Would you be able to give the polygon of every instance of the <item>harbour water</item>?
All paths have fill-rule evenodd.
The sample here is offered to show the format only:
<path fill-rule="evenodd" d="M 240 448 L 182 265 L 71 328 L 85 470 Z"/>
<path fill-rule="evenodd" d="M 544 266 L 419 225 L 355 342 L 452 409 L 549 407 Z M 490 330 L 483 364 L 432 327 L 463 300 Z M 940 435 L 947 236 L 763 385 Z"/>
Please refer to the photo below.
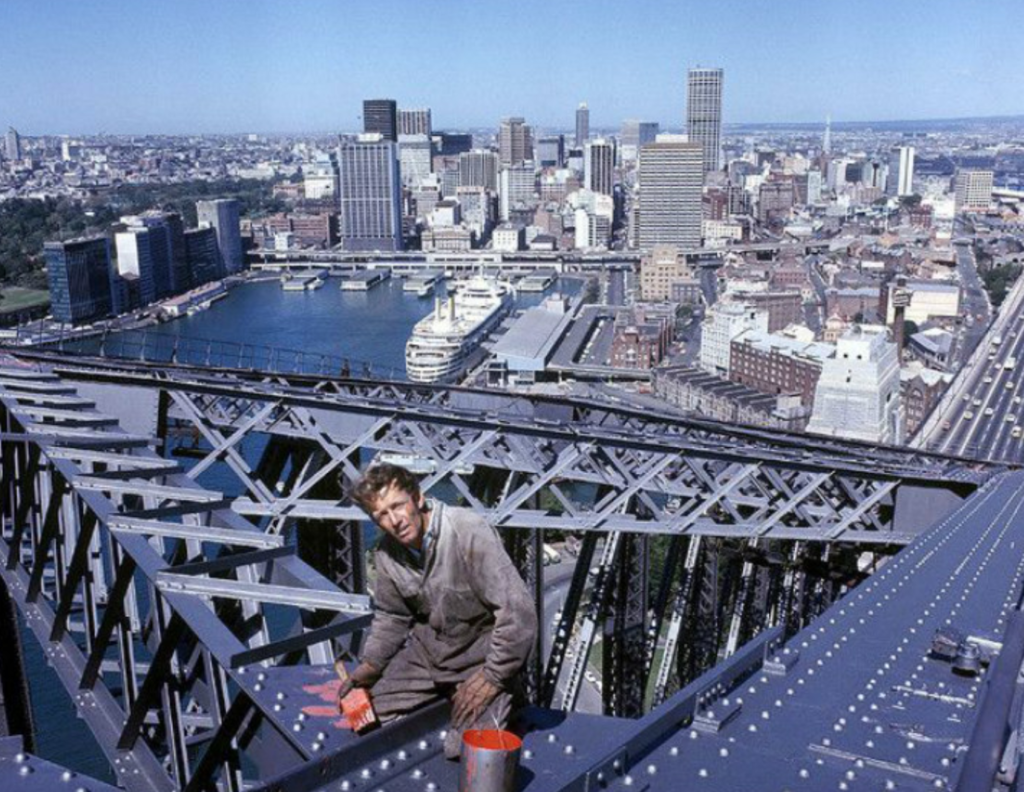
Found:
<path fill-rule="evenodd" d="M 366 291 L 341 291 L 338 279 L 329 279 L 325 287 L 317 290 L 285 292 L 276 280 L 246 284 L 231 291 L 228 297 L 213 304 L 210 308 L 155 328 L 161 334 L 173 334 L 185 339 L 199 339 L 304 351 L 312 354 L 351 359 L 354 373 L 363 362 L 372 362 L 375 375 L 405 378 L 404 347 L 414 324 L 433 308 L 433 300 L 403 290 L 403 282 L 397 277 Z M 27 668 L 36 722 L 36 753 L 73 770 L 113 782 L 110 769 L 86 726 L 78 719 L 68 697 L 53 671 L 48 667 L 35 639 L 23 629 Z M 517 296 L 517 307 L 524 308 L 537 304 L 547 295 L 531 293 Z M 568 295 L 580 289 L 579 281 L 564 280 L 555 285 Z M 444 294 L 445 282 L 438 283 L 439 294 Z"/>

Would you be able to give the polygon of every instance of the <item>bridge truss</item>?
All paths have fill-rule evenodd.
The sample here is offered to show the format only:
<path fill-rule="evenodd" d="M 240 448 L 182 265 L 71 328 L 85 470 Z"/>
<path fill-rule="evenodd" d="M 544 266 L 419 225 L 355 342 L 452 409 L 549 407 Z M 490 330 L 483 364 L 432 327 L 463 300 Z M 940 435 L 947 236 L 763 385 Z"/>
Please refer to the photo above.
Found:
<path fill-rule="evenodd" d="M 584 691 L 599 691 L 604 715 L 651 721 L 708 677 L 739 679 L 759 657 L 754 649 L 794 634 L 890 555 L 946 518 L 999 469 L 951 457 L 719 425 L 571 400 L 374 381 L 132 364 L 34 353 L 0 370 L 0 458 L 3 497 L 2 579 L 123 784 L 127 789 L 244 789 L 258 779 L 288 776 L 296 789 L 313 788 L 302 770 L 329 756 L 334 776 L 390 749 L 406 753 L 445 718 L 440 706 L 371 740 L 354 741 L 327 715 L 333 703 L 330 660 L 339 652 L 355 655 L 370 612 L 363 515 L 345 496 L 368 463 L 387 455 L 421 471 L 428 494 L 476 508 L 498 526 L 535 596 L 549 640 L 540 637 L 527 674 L 533 704 L 573 713 Z M 545 595 L 553 584 L 542 550 L 552 540 L 576 549 L 559 613 L 545 613 Z"/>

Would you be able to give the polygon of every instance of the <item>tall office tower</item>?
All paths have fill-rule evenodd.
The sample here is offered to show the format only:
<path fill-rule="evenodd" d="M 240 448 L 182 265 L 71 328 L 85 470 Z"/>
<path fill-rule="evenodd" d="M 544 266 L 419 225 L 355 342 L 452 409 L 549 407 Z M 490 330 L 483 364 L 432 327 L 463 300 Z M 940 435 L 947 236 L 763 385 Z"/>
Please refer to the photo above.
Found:
<path fill-rule="evenodd" d="M 717 171 L 720 165 L 723 71 L 719 68 L 708 69 L 696 68 L 688 71 L 688 81 L 686 127 L 689 141 L 701 144 L 703 153 L 704 172 Z"/>
<path fill-rule="evenodd" d="M 397 141 L 397 105 L 395 100 L 387 99 L 372 99 L 363 101 L 363 124 L 365 133 L 378 133 L 387 141 Z"/>
<path fill-rule="evenodd" d="M 615 152 L 613 141 L 603 138 L 598 138 L 585 144 L 584 157 L 584 182 L 586 188 L 598 193 L 606 195 L 612 195 L 614 170 Z"/>
<path fill-rule="evenodd" d="M 431 118 L 431 108 L 420 108 L 404 110 L 400 109 L 397 112 L 397 134 L 402 135 L 427 135 L 428 139 L 432 135 Z"/>
<path fill-rule="evenodd" d="M 636 162 L 641 146 L 654 141 L 659 131 L 659 122 L 653 122 L 634 120 L 625 120 L 621 131 L 620 150 L 621 156 L 624 161 Z"/>
<path fill-rule="evenodd" d="M 368 250 L 401 251 L 403 245 L 401 213 L 401 176 L 395 143 L 385 139 L 381 134 L 363 134 L 354 140 L 348 139 L 342 141 L 339 148 L 341 237 L 346 250 Z"/>
<path fill-rule="evenodd" d="M 514 208 L 532 202 L 536 191 L 536 174 L 532 161 L 507 168 L 502 168 L 499 175 L 499 195 L 500 217 L 502 221 L 508 221 Z"/>
<path fill-rule="evenodd" d="M 184 224 L 180 215 L 156 210 L 150 210 L 139 215 L 122 217 L 121 221 L 126 224 L 127 230 L 144 229 L 150 233 L 138 243 L 149 248 L 148 256 L 152 270 L 151 278 L 154 291 L 152 297 L 146 299 L 147 294 L 142 291 L 143 281 L 139 280 L 140 294 L 143 304 L 188 290 L 191 286 L 191 279 L 184 247 Z M 121 243 L 116 243 L 120 262 Z M 119 270 L 124 273 L 119 264 Z"/>
<path fill-rule="evenodd" d="M 898 444 L 903 441 L 899 418 L 900 370 L 895 344 L 887 340 L 887 327 L 872 325 L 856 325 L 837 340 L 835 357 L 824 360 L 816 392 L 813 410 L 807 432 L 842 437 L 876 443 Z"/>
<path fill-rule="evenodd" d="M 21 148 L 20 135 L 13 127 L 9 127 L 5 140 L 5 151 L 7 159 L 13 161 L 21 159 Z"/>
<path fill-rule="evenodd" d="M 185 247 L 192 283 L 197 286 L 222 278 L 225 273 L 223 259 L 220 252 L 215 229 L 210 227 L 189 230 L 184 232 Z"/>
<path fill-rule="evenodd" d="M 589 138 L 590 117 L 589 110 L 587 103 L 583 102 L 579 106 L 576 112 L 575 143 L 576 148 L 582 147 Z"/>
<path fill-rule="evenodd" d="M 986 210 L 991 203 L 994 180 L 994 175 L 992 170 L 962 169 L 957 171 L 955 179 L 955 212 Z"/>
<path fill-rule="evenodd" d="M 158 245 L 148 229 L 140 226 L 134 226 L 125 231 L 115 234 L 115 244 L 117 255 L 117 274 L 123 278 L 127 277 L 137 283 L 138 297 L 138 305 L 120 305 L 116 307 L 118 314 L 130 308 L 148 305 L 156 301 L 157 293 L 154 269 L 154 250 Z"/>
<path fill-rule="evenodd" d="M 55 319 L 61 322 L 76 324 L 106 317 L 112 310 L 111 287 L 111 267 L 109 243 L 105 235 L 62 242 L 46 242 L 44 250 L 51 301 L 51 310 Z"/>
<path fill-rule="evenodd" d="M 438 134 L 441 139 L 439 153 L 443 156 L 455 156 L 473 149 L 473 135 L 468 133 L 442 132 Z"/>
<path fill-rule="evenodd" d="M 493 191 L 497 191 L 498 179 L 498 157 L 494 152 L 483 150 L 474 150 L 459 155 L 459 186 L 463 187 L 472 186 L 479 186 Z"/>
<path fill-rule="evenodd" d="M 501 167 L 509 167 L 533 159 L 533 145 L 531 128 L 527 125 L 521 116 L 502 119 L 498 135 L 499 161 Z"/>
<path fill-rule="evenodd" d="M 905 197 L 913 194 L 913 184 L 915 156 L 915 147 L 901 146 L 892 149 L 890 153 L 886 191 L 890 196 Z"/>
<path fill-rule="evenodd" d="M 639 202 L 639 248 L 649 250 L 658 244 L 673 244 L 683 248 L 699 247 L 701 241 L 703 162 L 702 144 L 687 141 L 684 136 L 661 134 L 655 141 L 641 148 L 638 172 Z"/>
<path fill-rule="evenodd" d="M 547 167 L 562 168 L 564 161 L 564 135 L 552 135 L 538 138 L 536 146 L 537 165 L 542 168 Z"/>
<path fill-rule="evenodd" d="M 832 149 L 831 138 L 831 119 L 830 115 L 826 115 L 826 124 L 823 139 L 822 149 L 823 153 L 827 155 L 831 153 Z"/>
<path fill-rule="evenodd" d="M 413 188 L 418 186 L 423 179 L 432 173 L 432 144 L 429 136 L 425 134 L 400 134 L 398 142 L 400 169 L 403 186 Z"/>
<path fill-rule="evenodd" d="M 241 240 L 239 216 L 240 203 L 234 199 L 219 199 L 215 200 L 197 202 L 197 212 L 199 225 L 207 224 L 215 229 L 219 247 L 224 264 L 226 274 L 231 275 L 244 269 L 244 257 Z"/>

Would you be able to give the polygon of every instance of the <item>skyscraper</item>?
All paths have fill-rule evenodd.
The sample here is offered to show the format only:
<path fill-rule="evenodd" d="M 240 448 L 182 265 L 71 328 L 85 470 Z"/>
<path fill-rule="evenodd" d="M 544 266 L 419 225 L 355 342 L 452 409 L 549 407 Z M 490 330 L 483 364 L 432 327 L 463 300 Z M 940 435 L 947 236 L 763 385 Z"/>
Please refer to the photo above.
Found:
<path fill-rule="evenodd" d="M 719 169 L 721 134 L 723 70 L 719 68 L 706 69 L 697 68 L 689 70 L 688 79 L 686 125 L 687 134 L 691 142 L 699 143 L 702 147 L 705 173 Z"/>
<path fill-rule="evenodd" d="M 218 243 L 225 269 L 226 274 L 230 275 L 241 271 L 244 266 L 244 258 L 241 240 L 239 216 L 240 203 L 234 199 L 220 199 L 216 200 L 197 202 L 197 212 L 199 225 L 207 224 L 215 229 Z"/>
<path fill-rule="evenodd" d="M 521 116 L 502 119 L 498 136 L 499 162 L 502 167 L 509 167 L 533 159 L 533 148 L 532 131 Z"/>
<path fill-rule="evenodd" d="M 185 245 L 192 283 L 197 286 L 223 277 L 225 273 L 223 261 L 217 241 L 216 230 L 210 227 L 189 230 L 184 232 Z"/>
<path fill-rule="evenodd" d="M 650 250 L 657 244 L 673 244 L 683 248 L 699 247 L 701 240 L 703 167 L 702 144 L 686 141 L 682 135 L 658 135 L 655 142 L 643 146 L 640 151 L 638 175 L 639 201 L 639 225 L 638 244 L 641 249 Z"/>
<path fill-rule="evenodd" d="M 493 152 L 484 150 L 475 150 L 459 154 L 459 187 L 479 186 L 493 191 L 497 190 L 498 180 L 498 157 Z"/>
<path fill-rule="evenodd" d="M 6 134 L 5 143 L 5 152 L 8 160 L 20 160 L 21 156 L 21 146 L 19 133 L 11 126 Z"/>
<path fill-rule="evenodd" d="M 589 138 L 589 109 L 587 103 L 583 102 L 579 106 L 576 112 L 575 145 L 577 148 L 582 147 Z"/>
<path fill-rule="evenodd" d="M 106 317 L 112 310 L 111 287 L 111 268 L 109 244 L 105 235 L 62 242 L 48 242 L 43 246 L 51 299 L 51 308 L 54 318 L 61 322 L 76 324 Z"/>
<path fill-rule="evenodd" d="M 398 135 L 432 135 L 431 116 L 431 108 L 420 108 L 416 109 L 398 109 L 397 114 Z"/>
<path fill-rule="evenodd" d="M 822 149 L 823 153 L 827 155 L 831 153 L 832 149 L 831 136 L 831 119 L 830 115 L 826 115 L 826 124 L 823 139 Z"/>
<path fill-rule="evenodd" d="M 915 151 L 914 147 L 900 146 L 892 149 L 890 153 L 886 191 L 889 195 L 900 197 L 913 195 L 913 186 Z"/>
<path fill-rule="evenodd" d="M 584 181 L 586 188 L 598 193 L 606 195 L 612 195 L 615 157 L 614 152 L 614 145 L 612 141 L 604 138 L 598 138 L 585 144 L 584 155 Z"/>
<path fill-rule="evenodd" d="M 640 147 L 654 141 L 659 131 L 659 122 L 654 122 L 634 120 L 625 120 L 623 124 L 621 135 L 621 156 L 623 160 L 635 162 L 639 154 Z"/>
<path fill-rule="evenodd" d="M 122 277 L 127 276 L 137 282 L 139 306 L 149 305 L 157 300 L 157 293 L 154 270 L 154 250 L 159 246 L 149 230 L 140 226 L 136 226 L 115 235 L 115 245 L 117 253 L 117 273 Z M 138 306 L 118 306 L 118 312 L 122 312 L 128 308 Z"/>
<path fill-rule="evenodd" d="M 355 139 L 344 139 L 339 146 L 341 238 L 346 250 L 369 250 L 398 251 L 402 249 L 401 199 L 402 195 L 400 170 L 395 143 L 386 139 L 380 134 L 364 134 Z"/>
<path fill-rule="evenodd" d="M 139 243 L 149 248 L 148 257 L 152 266 L 151 278 L 154 294 L 149 300 L 142 291 L 142 283 L 140 279 L 140 296 L 143 300 L 143 304 L 185 291 L 191 287 L 191 280 L 184 243 L 184 225 L 180 214 L 151 210 L 138 215 L 122 217 L 121 221 L 128 226 L 128 230 L 145 229 L 151 233 Z M 120 265 L 121 243 L 115 242 L 118 253 L 119 271 L 124 272 Z"/>
<path fill-rule="evenodd" d="M 429 136 L 425 134 L 400 134 L 398 144 L 401 175 L 403 186 L 414 188 L 419 186 L 423 178 L 429 176 L 432 172 L 432 144 Z"/>
<path fill-rule="evenodd" d="M 538 166 L 542 168 L 547 167 L 561 168 L 564 162 L 564 135 L 552 135 L 539 138 L 536 145 L 536 157 Z"/>
<path fill-rule="evenodd" d="M 372 99 L 363 101 L 363 120 L 365 133 L 378 133 L 387 141 L 397 141 L 397 104 L 395 100 L 387 99 Z"/>

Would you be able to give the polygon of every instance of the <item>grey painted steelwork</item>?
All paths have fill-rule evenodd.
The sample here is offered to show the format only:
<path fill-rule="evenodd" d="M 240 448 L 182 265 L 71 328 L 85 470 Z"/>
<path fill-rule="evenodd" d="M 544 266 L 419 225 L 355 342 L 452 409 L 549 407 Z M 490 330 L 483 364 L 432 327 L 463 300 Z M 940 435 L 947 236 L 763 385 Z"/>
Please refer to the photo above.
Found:
<path fill-rule="evenodd" d="M 458 772 L 438 754 L 446 707 L 436 706 L 360 740 L 341 729 L 333 707 L 333 654 L 357 646 L 369 619 L 360 512 L 342 496 L 376 454 L 388 453 L 417 469 L 428 492 L 486 511 L 503 531 L 534 592 L 545 626 L 544 532 L 572 531 L 578 553 L 547 657 L 537 656 L 527 675 L 534 702 L 568 707 L 589 697 L 605 713 L 641 717 L 630 720 L 531 709 L 522 780 L 528 789 L 590 789 L 600 782 L 678 789 L 658 768 L 637 777 L 648 757 L 671 749 L 683 724 L 699 735 L 723 733 L 750 715 L 732 689 L 764 660 L 764 648 L 799 630 L 882 561 L 882 571 L 832 608 L 830 619 L 913 559 L 928 572 L 909 576 L 898 586 L 943 585 L 946 560 L 959 551 L 963 575 L 977 552 L 992 560 L 1014 523 L 997 535 L 981 527 L 994 500 L 1010 496 L 1017 474 L 986 484 L 1000 469 L 948 457 L 681 420 L 596 404 L 359 380 L 329 380 L 133 365 L 49 356 L 44 371 L 10 366 L 0 370 L 0 480 L 4 491 L 0 575 L 125 786 L 131 789 L 241 789 L 258 780 L 278 789 L 452 788 Z M 154 417 L 131 411 L 132 426 L 154 425 L 156 436 L 126 433 L 98 417 L 119 415 L 124 400 L 153 407 Z M 979 602 L 992 603 L 991 587 L 1012 585 L 1003 551 Z M 863 634 L 869 649 L 892 653 L 888 621 Z M 765 664 L 765 678 L 802 669 L 782 653 Z M 788 643 L 808 658 L 821 640 L 806 630 Z M 226 491 L 213 493 L 196 483 L 216 468 Z M 38 411 L 40 394 L 64 399 L 56 413 Z M 923 606 L 899 612 L 899 618 L 941 619 Z M 599 637 L 603 676 L 595 680 L 587 656 L 596 657 Z M 272 616 L 283 607 L 295 615 L 289 625 Z M 889 552 L 909 542 L 911 547 L 887 562 Z M 315 561 L 337 586 L 301 559 Z M 816 707 L 837 700 L 829 689 Z"/>

